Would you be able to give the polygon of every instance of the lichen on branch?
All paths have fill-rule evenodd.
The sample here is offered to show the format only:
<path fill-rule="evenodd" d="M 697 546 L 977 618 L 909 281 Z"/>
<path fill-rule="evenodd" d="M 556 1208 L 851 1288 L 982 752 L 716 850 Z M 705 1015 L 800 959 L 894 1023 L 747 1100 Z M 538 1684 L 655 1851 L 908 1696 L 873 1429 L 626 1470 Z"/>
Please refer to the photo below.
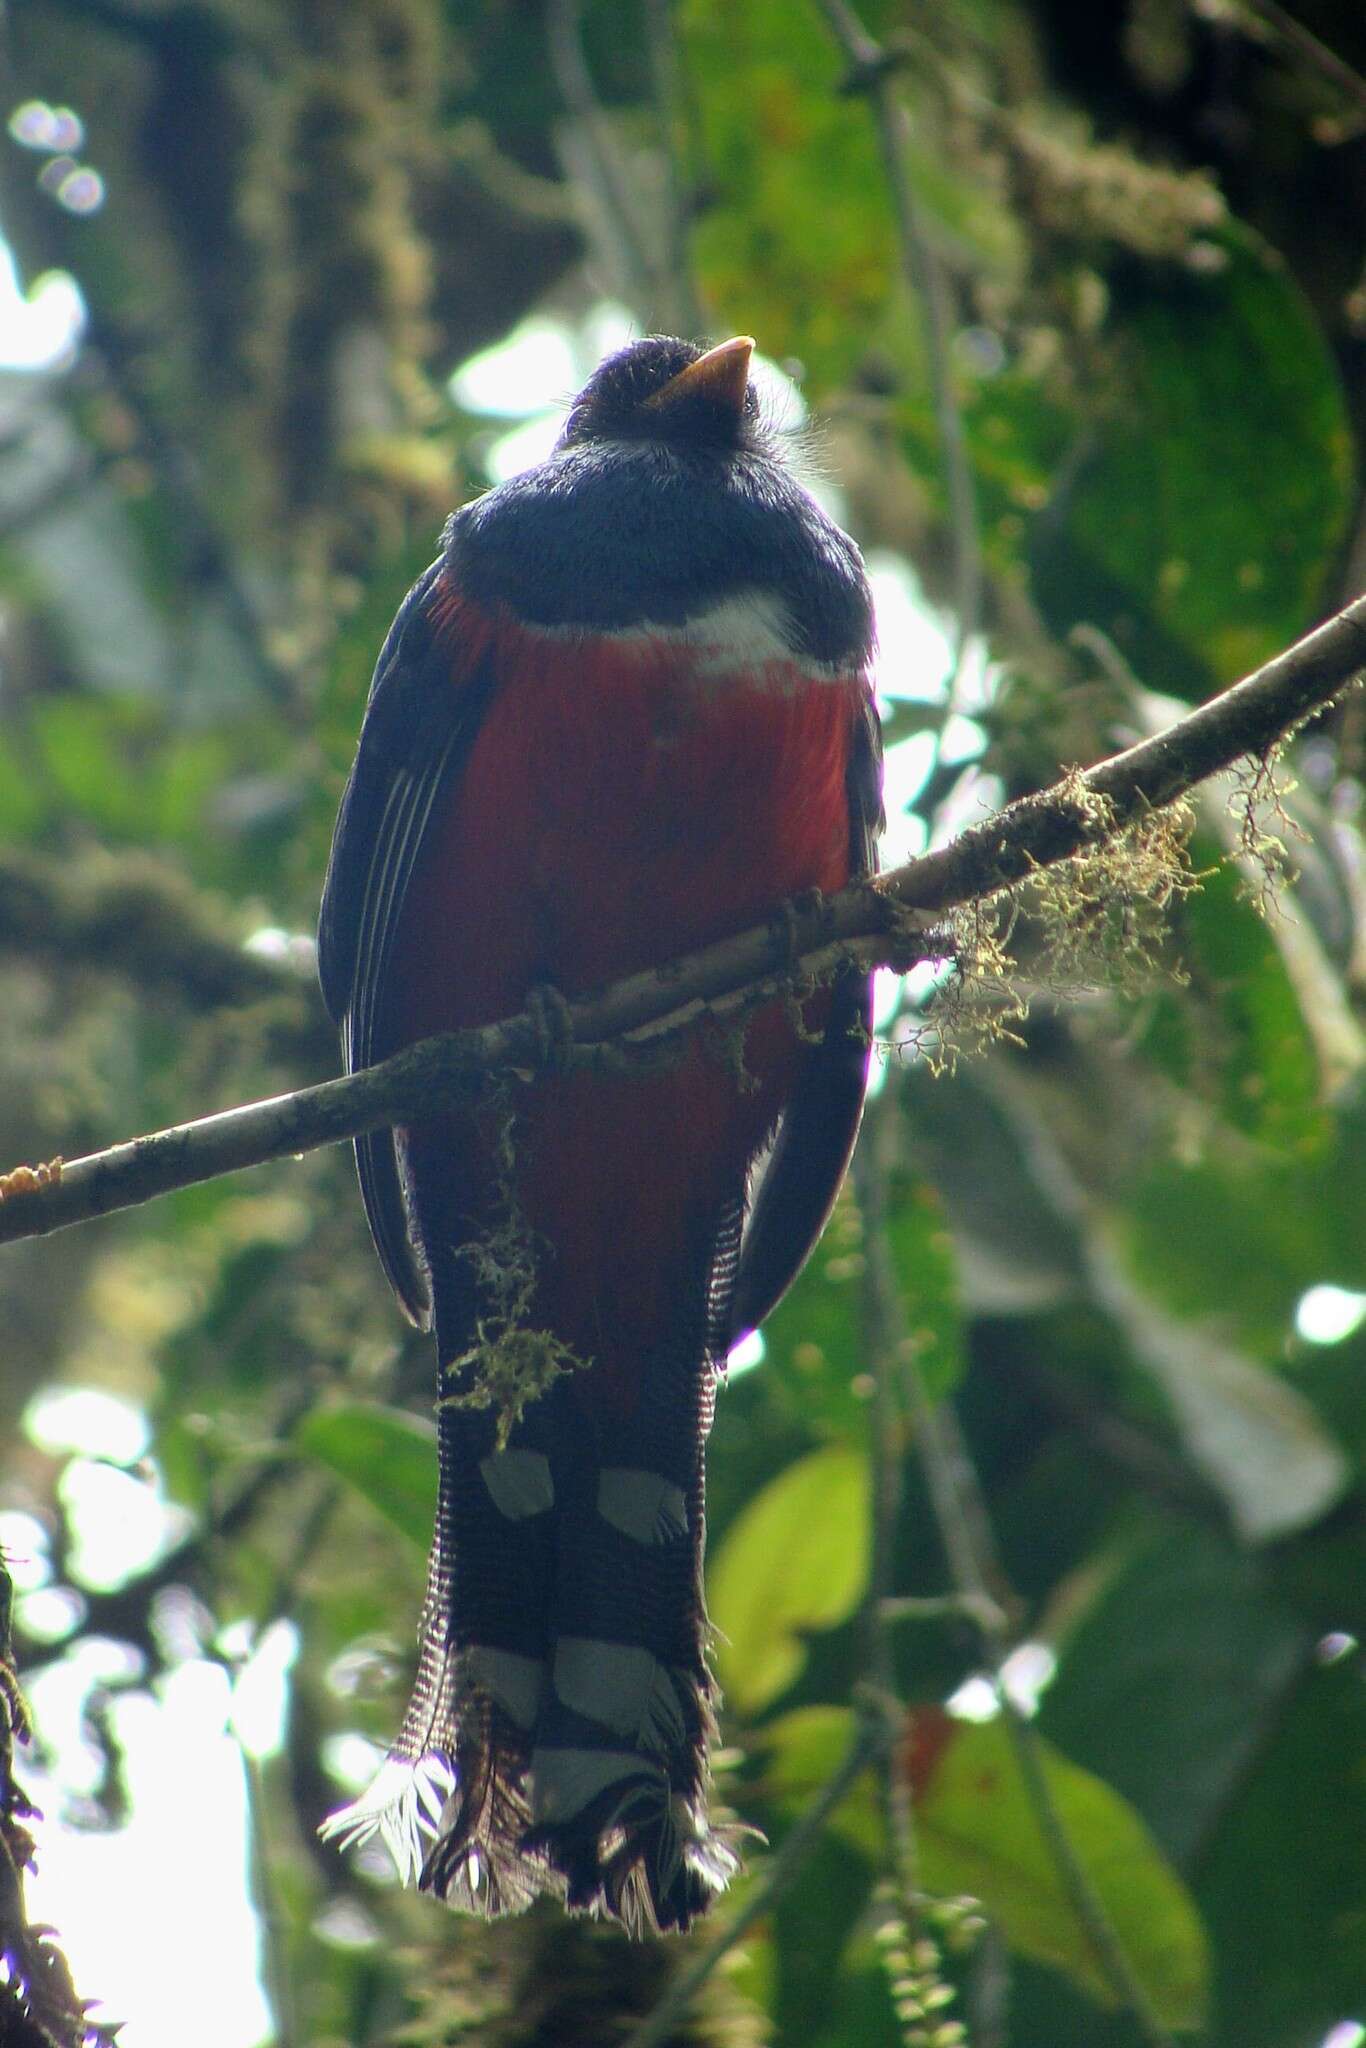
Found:
<path fill-rule="evenodd" d="M 1069 886 L 1101 915 L 1104 870 L 1084 865 L 1110 844 L 1126 873 L 1147 865 L 1160 894 L 1176 889 L 1172 826 L 1151 824 L 1205 778 L 1267 752 L 1352 684 L 1366 665 L 1366 596 L 1253 674 L 1156 735 L 974 825 L 948 845 L 830 898 L 794 902 L 790 918 L 755 925 L 674 962 L 633 975 L 565 1007 L 566 1041 L 547 1052 L 544 1013 L 533 1006 L 501 1022 L 424 1041 L 361 1073 L 187 1124 L 66 1163 L 60 1178 L 15 1194 L 0 1207 L 0 1242 L 40 1234 L 250 1165 L 301 1153 L 467 1100 L 481 1077 L 600 1065 L 604 1058 L 647 1056 L 694 1033 L 703 1016 L 724 1024 L 805 981 L 827 977 L 841 965 L 909 967 L 917 961 L 946 957 L 945 930 L 959 914 L 1061 864 L 1080 861 Z"/>

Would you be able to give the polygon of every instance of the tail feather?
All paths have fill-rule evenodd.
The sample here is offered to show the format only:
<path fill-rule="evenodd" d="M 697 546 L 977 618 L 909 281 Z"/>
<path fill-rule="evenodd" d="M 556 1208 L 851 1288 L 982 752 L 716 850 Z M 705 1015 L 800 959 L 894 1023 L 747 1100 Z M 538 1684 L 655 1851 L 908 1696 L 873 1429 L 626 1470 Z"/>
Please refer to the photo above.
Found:
<path fill-rule="evenodd" d="M 355 1801 L 327 1817 L 319 1831 L 324 1840 L 335 1840 L 343 1847 L 357 1846 L 377 1837 L 388 1850 L 402 1883 L 417 1881 L 424 1866 L 427 1841 L 436 1835 L 441 1825 L 448 1792 L 455 1781 L 451 1759 L 435 1751 L 416 1758 L 402 1756 L 395 1745 L 364 1793 Z"/>
<path fill-rule="evenodd" d="M 593 1399 L 591 1377 L 582 1399 L 585 1418 L 578 1456 L 560 1483 L 550 1628 L 554 1646 L 530 1761 L 533 1825 L 526 1839 L 566 1878 L 569 1905 L 617 1917 L 630 1927 L 687 1928 L 738 1866 L 732 1848 L 707 1822 L 708 1753 L 715 1734 L 714 1687 L 707 1663 L 703 1577 L 703 1450 L 712 1410 L 716 1369 L 710 1343 L 715 1232 L 676 1298 L 669 1337 L 642 1361 L 629 1414 Z"/>
<path fill-rule="evenodd" d="M 488 1918 L 525 1910 L 542 1891 L 561 1889 L 545 1855 L 524 1846 L 531 1818 L 525 1791 L 525 1742 L 510 1743 L 499 1712 L 484 1705 L 477 1736 L 470 1726 L 458 1751 L 456 1780 L 435 1825 L 433 1842 L 420 1871 L 419 1886 L 460 1910 Z"/>
<path fill-rule="evenodd" d="M 389 1848 L 400 1875 L 458 1908 L 485 1917 L 524 1910 L 542 1891 L 564 1891 L 544 1852 L 521 1846 L 533 1820 L 527 1780 L 532 1738 L 548 1676 L 548 1613 L 554 1489 L 550 1464 L 535 1410 L 502 1450 L 491 1413 L 443 1406 L 438 1410 L 439 1504 L 421 1621 L 418 1671 L 400 1733 L 368 1792 L 325 1824 L 325 1833 L 351 1843 L 377 1836 Z M 465 1349 L 468 1307 L 457 1317 L 436 1273 L 438 1357 L 445 1359 Z"/>
<path fill-rule="evenodd" d="M 607 1914 L 621 1921 L 629 1933 L 685 1931 L 740 1868 L 733 1843 L 740 1830 L 713 1829 L 703 1810 L 670 1791 L 665 1769 L 647 1766 L 635 1753 L 546 1749 L 537 1751 L 538 1800 L 543 1778 L 554 1789 L 547 1803 L 554 1807 L 558 1796 L 569 1797 L 595 1773 L 584 1762 L 591 1756 L 595 1770 L 612 1773 L 596 1794 L 561 1821 L 547 1821 L 532 1829 L 527 1843 L 544 1848 L 567 1884 L 566 1904 L 572 1909 Z"/>
<path fill-rule="evenodd" d="M 522 1910 L 543 1891 L 559 1896 L 569 1909 L 617 1919 L 630 1933 L 688 1928 L 739 1868 L 734 1829 L 713 1828 L 708 1818 L 709 1751 L 717 1733 L 703 1591 L 703 1451 L 712 1413 L 717 1365 L 711 1347 L 733 1268 L 733 1232 L 722 1229 L 680 1290 L 669 1338 L 644 1359 L 627 1413 L 603 1398 L 589 1371 L 560 1379 L 528 1409 L 502 1450 L 488 1412 L 440 1409 L 440 1503 L 424 1610 L 418 1676 L 400 1736 L 369 1793 L 328 1824 L 330 1832 L 355 1841 L 377 1833 L 393 1851 L 401 1873 L 459 1909 L 488 1917 Z M 442 1319 L 443 1289 L 435 1273 L 439 1355 L 457 1355 Z"/>

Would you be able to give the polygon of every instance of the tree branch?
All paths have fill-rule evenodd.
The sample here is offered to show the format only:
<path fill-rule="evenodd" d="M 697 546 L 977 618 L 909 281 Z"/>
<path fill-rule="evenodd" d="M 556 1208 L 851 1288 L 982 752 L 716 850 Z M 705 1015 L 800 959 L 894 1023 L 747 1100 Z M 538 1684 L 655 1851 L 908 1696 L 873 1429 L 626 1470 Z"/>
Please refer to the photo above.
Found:
<path fill-rule="evenodd" d="M 843 965 L 907 967 L 948 947 L 941 920 L 954 909 L 988 899 L 1035 872 L 1112 839 L 1136 819 L 1185 795 L 1196 783 L 1247 755 L 1263 755 L 1346 687 L 1366 665 L 1365 596 L 1249 677 L 1156 736 L 1006 808 L 874 883 L 860 882 L 825 900 L 814 896 L 782 907 L 774 918 L 675 961 L 636 974 L 568 1004 L 566 1040 L 551 1044 L 543 1012 L 533 1007 L 501 1022 L 424 1041 L 363 1072 L 154 1134 L 40 1173 L 22 1167 L 0 1178 L 0 1242 L 42 1234 L 247 1166 L 293 1155 L 444 1109 L 465 1097 L 481 1075 L 649 1062 L 680 1035 L 706 1024 L 731 1027 L 759 1005 L 829 976 Z"/>
<path fill-rule="evenodd" d="M 645 0 L 644 23 L 662 157 L 664 214 L 664 278 L 672 288 L 673 302 L 669 310 L 669 325 L 685 336 L 702 337 L 708 330 L 698 293 L 691 259 L 689 226 L 693 209 L 676 129 L 680 120 L 681 78 L 675 19 L 676 0 Z"/>
<path fill-rule="evenodd" d="M 975 489 L 962 416 L 954 388 L 951 366 L 952 303 L 945 274 L 927 235 L 906 160 L 907 115 L 895 88 L 894 73 L 905 57 L 870 37 L 849 0 L 819 0 L 820 8 L 850 68 L 843 90 L 866 95 L 874 118 L 895 225 L 902 277 L 922 308 L 931 394 L 945 476 L 954 552 L 955 608 L 957 623 L 954 678 L 961 669 L 966 645 L 978 631 L 981 623 L 983 568 Z"/>
<path fill-rule="evenodd" d="M 325 1021 L 313 974 L 287 955 L 283 960 L 248 951 L 233 932 L 222 903 L 197 892 L 185 876 L 165 862 L 136 853 L 42 856 L 12 846 L 0 848 L 0 949 L 44 958 L 66 967 L 80 966 L 129 975 L 141 989 L 163 991 L 197 1009 L 242 1006 L 293 995 L 298 1000 L 302 1041 Z"/>
<path fill-rule="evenodd" d="M 1357 117 L 1352 132 L 1359 132 L 1359 125 L 1366 112 L 1366 79 L 1276 0 L 1248 0 L 1249 10 L 1272 30 L 1274 36 L 1355 106 Z"/>
<path fill-rule="evenodd" d="M 552 0 L 545 22 L 551 71 L 581 146 L 567 166 L 597 205 L 611 232 L 609 251 L 622 275 L 628 300 L 648 319 L 658 295 L 658 272 L 647 242 L 632 181 L 609 120 L 598 99 L 582 41 L 581 0 Z"/>

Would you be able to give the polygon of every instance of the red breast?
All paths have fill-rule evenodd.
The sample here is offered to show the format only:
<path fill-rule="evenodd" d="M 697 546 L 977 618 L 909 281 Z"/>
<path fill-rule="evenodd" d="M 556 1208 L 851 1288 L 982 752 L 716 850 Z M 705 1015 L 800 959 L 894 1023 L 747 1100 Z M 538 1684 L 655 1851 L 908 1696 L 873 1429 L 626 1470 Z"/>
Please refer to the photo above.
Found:
<path fill-rule="evenodd" d="M 591 636 L 527 628 L 448 595 L 434 610 L 455 643 L 494 659 L 498 681 L 464 774 L 431 827 L 407 894 L 392 961 L 396 1026 L 404 1040 L 509 1014 L 542 982 L 571 995 L 756 922 L 793 893 L 840 888 L 849 875 L 848 755 L 860 681 L 766 650 L 760 623 L 732 607 L 715 628 Z M 793 1018 L 777 1005 L 753 1018 L 745 1040 L 746 1078 L 713 1046 L 651 1075 L 561 1078 L 533 1094 L 521 1123 L 522 1197 L 530 1222 L 556 1249 L 539 1304 L 553 1328 L 594 1357 L 601 1377 L 623 1382 L 667 1310 L 671 1278 L 687 1255 L 694 1222 L 712 1216 L 782 1108 L 802 1045 Z M 453 1131 L 413 1133 L 416 1148 L 451 1155 Z"/>

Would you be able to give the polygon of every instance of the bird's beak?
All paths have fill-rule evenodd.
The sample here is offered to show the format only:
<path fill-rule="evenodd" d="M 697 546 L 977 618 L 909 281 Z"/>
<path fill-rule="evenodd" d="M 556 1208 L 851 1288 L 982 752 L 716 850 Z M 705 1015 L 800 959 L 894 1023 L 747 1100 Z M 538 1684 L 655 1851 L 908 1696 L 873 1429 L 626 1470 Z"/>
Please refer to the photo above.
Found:
<path fill-rule="evenodd" d="M 645 401 L 644 409 L 667 410 L 679 403 L 689 403 L 701 399 L 734 415 L 738 422 L 742 413 L 748 383 L 750 363 L 755 344 L 751 336 L 737 336 L 705 352 Z"/>

